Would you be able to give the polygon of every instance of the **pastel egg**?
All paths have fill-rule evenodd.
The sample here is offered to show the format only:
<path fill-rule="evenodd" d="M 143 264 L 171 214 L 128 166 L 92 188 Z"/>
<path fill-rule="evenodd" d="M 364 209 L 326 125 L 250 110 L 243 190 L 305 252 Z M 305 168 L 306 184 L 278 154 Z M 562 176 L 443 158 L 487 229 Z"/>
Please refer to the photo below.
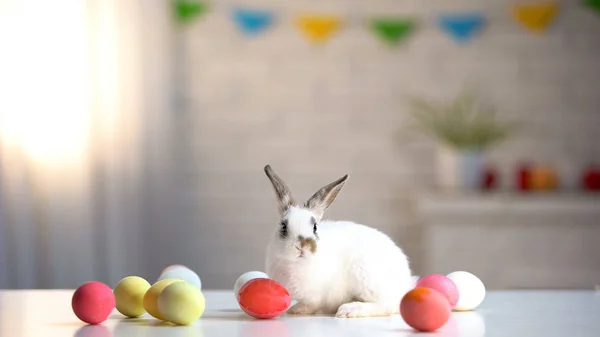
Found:
<path fill-rule="evenodd" d="M 274 280 L 262 278 L 256 278 L 247 282 L 240 288 L 238 296 L 238 302 L 242 310 L 247 314 L 253 317 L 261 319 L 268 319 L 276 317 L 284 313 L 289 307 L 292 300 L 290 295 L 286 288 Z"/>
<path fill-rule="evenodd" d="M 400 313 L 405 322 L 410 326 L 416 330 L 426 332 L 432 332 L 437 330 L 445 324 L 448 320 L 452 311 L 449 303 L 446 297 L 438 291 L 430 288 L 423 288 L 417 287 L 405 294 L 400 303 Z"/>
<path fill-rule="evenodd" d="M 199 288 L 187 282 L 179 282 L 168 285 L 161 293 L 158 298 L 158 308 L 165 320 L 180 325 L 188 325 L 199 319 L 204 312 L 206 303 L 203 294 Z"/>
<path fill-rule="evenodd" d="M 452 280 L 445 276 L 440 274 L 431 274 L 422 278 L 417 282 L 416 287 L 430 288 L 438 291 L 445 295 L 447 298 L 451 307 L 454 308 L 459 298 L 459 292 L 457 287 Z"/>
<path fill-rule="evenodd" d="M 263 278 L 267 279 L 269 278 L 267 274 L 263 272 L 259 271 L 251 271 L 243 274 L 237 279 L 234 285 L 234 295 L 237 299 L 238 294 L 240 289 L 244 284 L 253 279 L 259 278 Z"/>
<path fill-rule="evenodd" d="M 478 307 L 483 301 L 485 297 L 486 291 L 484 284 L 478 277 L 471 273 L 466 271 L 456 271 L 446 275 L 446 276 L 454 282 L 459 292 L 459 298 L 454 309 L 457 311 L 469 311 Z"/>
<path fill-rule="evenodd" d="M 107 320 L 112 311 L 114 310 L 116 303 L 115 297 L 111 288 L 105 284 L 97 281 L 93 281 L 82 284 L 78 287 L 73 294 L 71 303 L 74 314 L 82 321 L 89 324 L 99 324 Z"/>
<path fill-rule="evenodd" d="M 162 291 L 168 286 L 174 283 L 179 282 L 185 283 L 185 281 L 178 279 L 163 279 L 153 284 L 148 290 L 144 296 L 143 301 L 143 305 L 145 310 L 152 316 L 163 321 L 166 320 L 163 316 L 158 308 L 158 299 Z"/>
<path fill-rule="evenodd" d="M 186 268 L 190 269 L 187 266 L 183 265 L 170 265 L 168 266 L 164 269 L 163 270 L 161 273 L 161 274 L 170 270 L 178 268 Z"/>
<path fill-rule="evenodd" d="M 141 277 L 137 276 L 129 276 L 120 280 L 116 285 L 113 291 L 116 301 L 116 309 L 125 316 L 132 318 L 138 317 L 142 315 L 146 312 L 143 305 L 143 298 L 147 291 L 151 287 L 150 283 Z"/>
<path fill-rule="evenodd" d="M 201 280 L 197 273 L 190 269 L 184 266 L 178 265 L 176 266 L 172 266 L 167 268 L 162 272 L 157 281 L 174 278 L 183 280 L 189 283 L 194 285 L 200 289 L 202 288 Z"/>

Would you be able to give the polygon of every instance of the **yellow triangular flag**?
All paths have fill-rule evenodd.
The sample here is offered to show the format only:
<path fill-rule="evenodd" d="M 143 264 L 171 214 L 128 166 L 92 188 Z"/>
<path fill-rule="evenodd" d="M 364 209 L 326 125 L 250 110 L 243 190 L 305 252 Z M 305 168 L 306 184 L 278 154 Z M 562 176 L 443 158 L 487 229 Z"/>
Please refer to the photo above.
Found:
<path fill-rule="evenodd" d="M 515 5 L 513 12 L 514 19 L 526 28 L 534 32 L 541 32 L 547 29 L 557 15 L 559 10 L 558 5 L 554 2 L 543 2 L 545 3 L 529 4 L 523 4 Z"/>
<path fill-rule="evenodd" d="M 323 43 L 329 38 L 340 28 L 341 22 L 340 17 L 333 15 L 321 15 L 306 14 L 298 16 L 297 25 L 306 38 L 307 38 L 314 43 Z"/>

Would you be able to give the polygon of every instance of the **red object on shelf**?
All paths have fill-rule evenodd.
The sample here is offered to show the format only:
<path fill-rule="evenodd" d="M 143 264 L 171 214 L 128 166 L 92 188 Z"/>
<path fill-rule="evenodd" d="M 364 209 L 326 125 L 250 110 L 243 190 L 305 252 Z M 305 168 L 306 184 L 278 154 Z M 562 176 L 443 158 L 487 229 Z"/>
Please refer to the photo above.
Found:
<path fill-rule="evenodd" d="M 489 190 L 497 187 L 498 174 L 497 171 L 492 167 L 488 167 L 484 170 L 482 180 L 482 188 L 485 190 Z"/>
<path fill-rule="evenodd" d="M 591 191 L 600 191 L 600 169 L 597 164 L 592 164 L 584 171 L 582 179 L 582 186 L 584 190 Z"/>
<path fill-rule="evenodd" d="M 530 182 L 530 177 L 531 169 L 530 165 L 526 164 L 521 164 L 518 169 L 516 186 L 518 190 L 523 191 L 527 191 L 531 189 Z"/>

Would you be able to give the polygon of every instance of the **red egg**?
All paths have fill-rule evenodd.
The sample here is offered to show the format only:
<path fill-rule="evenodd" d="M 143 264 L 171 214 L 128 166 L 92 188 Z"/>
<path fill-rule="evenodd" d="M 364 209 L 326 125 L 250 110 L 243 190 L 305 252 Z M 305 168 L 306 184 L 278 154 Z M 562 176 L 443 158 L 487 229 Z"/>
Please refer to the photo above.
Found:
<path fill-rule="evenodd" d="M 77 288 L 72 297 L 72 308 L 76 316 L 85 323 L 92 324 L 98 324 L 106 321 L 111 313 L 114 309 L 116 304 L 116 300 L 112 289 L 105 284 L 97 281 L 93 281 L 84 284 Z"/>
<path fill-rule="evenodd" d="M 242 310 L 247 314 L 253 317 L 261 319 L 268 319 L 276 317 L 287 311 L 291 303 L 291 297 L 287 289 L 277 282 L 273 280 L 264 278 L 256 278 L 245 283 L 240 289 L 238 293 L 238 302 Z"/>
<path fill-rule="evenodd" d="M 413 328 L 419 331 L 432 332 L 443 326 L 449 320 L 452 309 L 446 297 L 441 293 L 434 289 L 417 287 L 410 291 L 402 298 L 400 306 L 400 313 L 405 322 Z"/>
<path fill-rule="evenodd" d="M 420 279 L 417 283 L 416 287 L 430 288 L 438 291 L 445 295 L 448 300 L 451 307 L 453 309 L 458 301 L 459 297 L 459 292 L 457 287 L 455 283 L 449 278 L 444 275 L 438 274 L 432 274 L 424 277 Z"/>

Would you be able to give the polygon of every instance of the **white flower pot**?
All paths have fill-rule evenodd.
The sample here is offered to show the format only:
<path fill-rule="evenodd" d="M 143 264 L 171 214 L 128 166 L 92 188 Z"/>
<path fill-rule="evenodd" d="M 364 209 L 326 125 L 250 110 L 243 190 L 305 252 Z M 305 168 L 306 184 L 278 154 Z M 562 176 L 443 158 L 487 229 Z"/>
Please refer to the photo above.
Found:
<path fill-rule="evenodd" d="M 484 169 L 485 161 L 484 154 L 480 151 L 457 151 L 446 146 L 438 147 L 437 156 L 437 184 L 439 188 L 446 190 L 471 190 L 480 188 Z"/>

